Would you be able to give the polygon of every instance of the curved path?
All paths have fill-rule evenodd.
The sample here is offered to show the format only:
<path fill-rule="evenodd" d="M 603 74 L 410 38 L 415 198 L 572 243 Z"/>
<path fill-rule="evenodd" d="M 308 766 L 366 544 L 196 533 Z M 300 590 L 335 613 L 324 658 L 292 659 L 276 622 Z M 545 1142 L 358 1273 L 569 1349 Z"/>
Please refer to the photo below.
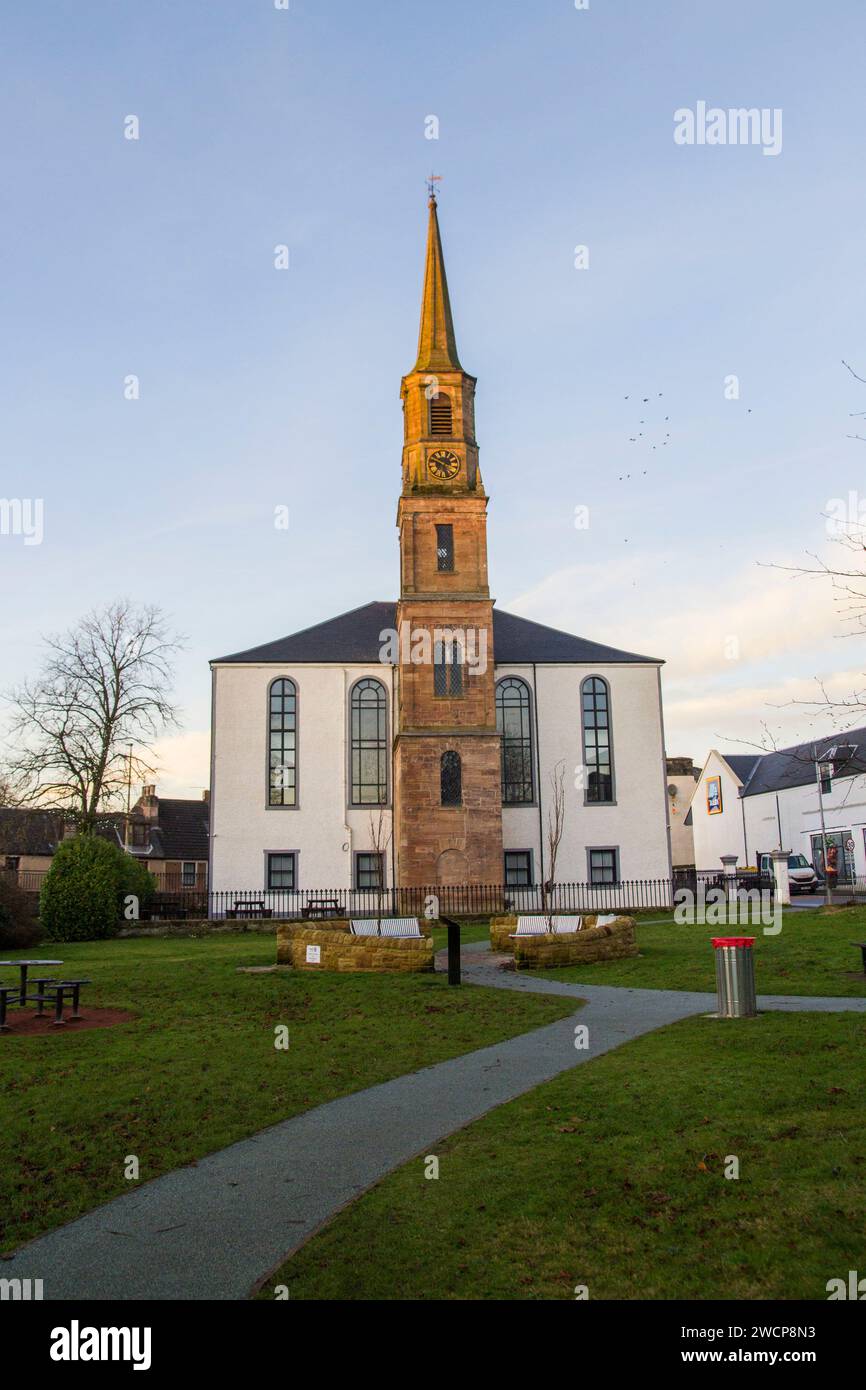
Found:
<path fill-rule="evenodd" d="M 644 1033 L 694 1014 L 713 1011 L 714 994 L 568 984 L 498 969 L 503 957 L 492 956 L 484 942 L 463 949 L 464 980 L 501 988 L 562 995 L 587 1002 L 577 1013 L 553 1024 L 322 1105 L 137 1188 L 21 1248 L 3 1267 L 3 1276 L 43 1279 L 45 1299 L 178 1300 L 243 1299 L 340 1208 L 413 1156 L 435 1152 L 436 1143 L 491 1110 L 551 1078 Z M 762 1009 L 866 1011 L 866 999 L 834 999 L 767 996 L 758 999 Z M 589 1048 L 576 1051 L 574 1033 L 577 1022 L 589 1026 Z"/>

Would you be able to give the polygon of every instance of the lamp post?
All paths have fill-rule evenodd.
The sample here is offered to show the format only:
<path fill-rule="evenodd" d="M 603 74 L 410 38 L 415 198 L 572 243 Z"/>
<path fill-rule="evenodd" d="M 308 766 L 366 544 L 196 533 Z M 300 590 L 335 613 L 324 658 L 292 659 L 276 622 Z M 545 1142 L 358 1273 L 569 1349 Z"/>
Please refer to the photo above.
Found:
<path fill-rule="evenodd" d="M 818 757 L 817 744 L 813 744 L 813 754 L 817 786 L 819 814 L 823 851 L 826 898 L 826 905 L 832 905 L 832 889 L 827 864 L 827 852 L 828 848 L 825 819 L 823 797 L 821 762 Z M 835 751 L 835 747 L 829 751 L 829 759 Z M 829 760 L 825 756 L 824 763 Z"/>

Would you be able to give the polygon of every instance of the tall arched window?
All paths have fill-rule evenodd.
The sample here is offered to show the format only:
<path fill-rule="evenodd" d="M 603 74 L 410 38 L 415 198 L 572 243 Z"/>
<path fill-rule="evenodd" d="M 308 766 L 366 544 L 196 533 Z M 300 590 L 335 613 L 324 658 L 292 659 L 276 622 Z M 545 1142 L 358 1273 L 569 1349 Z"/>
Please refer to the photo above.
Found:
<path fill-rule="evenodd" d="M 431 435 L 451 436 L 453 431 L 452 420 L 452 405 L 450 397 L 445 393 L 440 391 L 437 396 L 431 396 L 429 400 L 429 426 Z"/>
<path fill-rule="evenodd" d="M 462 771 L 460 755 L 456 752 L 449 750 L 442 754 L 440 763 L 441 801 L 442 806 L 462 806 Z"/>
<path fill-rule="evenodd" d="M 501 776 L 503 805 L 529 804 L 533 802 L 533 765 L 530 696 L 529 688 L 523 680 L 516 678 L 506 678 L 498 683 L 496 690 L 496 708 L 497 728 L 501 738 Z"/>
<path fill-rule="evenodd" d="M 270 806 L 297 806 L 297 689 L 293 681 L 286 677 L 272 681 L 269 691 L 269 731 L 268 738 L 269 770 L 268 798 Z"/>
<path fill-rule="evenodd" d="M 383 685 L 375 679 L 363 679 L 355 684 L 351 692 L 350 711 L 351 733 L 351 802 L 355 805 L 386 805 L 388 793 L 387 694 Z"/>
<path fill-rule="evenodd" d="M 587 780 L 585 798 L 588 803 L 608 803 L 614 800 L 614 788 L 609 688 L 606 681 L 599 677 L 588 677 L 582 684 L 582 711 L 584 760 Z"/>

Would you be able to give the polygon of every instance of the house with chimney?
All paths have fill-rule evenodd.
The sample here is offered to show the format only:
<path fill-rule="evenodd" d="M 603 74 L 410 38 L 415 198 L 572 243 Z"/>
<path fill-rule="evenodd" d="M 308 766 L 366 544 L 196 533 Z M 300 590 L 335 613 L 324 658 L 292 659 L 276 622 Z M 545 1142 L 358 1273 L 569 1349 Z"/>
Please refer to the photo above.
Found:
<path fill-rule="evenodd" d="M 208 877 L 209 791 L 204 792 L 201 800 L 158 797 L 155 785 L 146 785 L 129 812 L 103 813 L 98 818 L 96 833 L 110 840 L 141 861 L 158 881 L 158 890 L 173 892 L 183 889 L 207 890 Z M 60 842 L 77 831 L 74 822 L 60 809 L 0 808 L 0 870 L 15 873 L 22 888 L 38 889 Z"/>

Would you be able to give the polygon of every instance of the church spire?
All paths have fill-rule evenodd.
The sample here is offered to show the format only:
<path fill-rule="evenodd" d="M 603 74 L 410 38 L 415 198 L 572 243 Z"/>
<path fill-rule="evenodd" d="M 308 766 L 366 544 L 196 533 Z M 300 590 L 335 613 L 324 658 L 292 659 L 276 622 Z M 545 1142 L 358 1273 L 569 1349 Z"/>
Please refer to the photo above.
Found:
<path fill-rule="evenodd" d="M 435 192 L 431 183 L 425 275 L 417 361 L 413 370 L 432 372 L 462 370 L 458 357 L 438 220 Z"/>

